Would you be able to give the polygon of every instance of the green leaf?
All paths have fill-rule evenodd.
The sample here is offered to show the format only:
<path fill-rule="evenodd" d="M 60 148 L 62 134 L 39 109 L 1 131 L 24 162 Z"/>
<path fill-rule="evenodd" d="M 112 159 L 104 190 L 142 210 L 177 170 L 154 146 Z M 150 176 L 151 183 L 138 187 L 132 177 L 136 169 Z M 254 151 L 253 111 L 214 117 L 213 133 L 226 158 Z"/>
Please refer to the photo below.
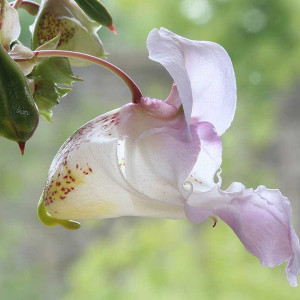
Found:
<path fill-rule="evenodd" d="M 112 18 L 106 7 L 99 1 L 97 0 L 75 0 L 75 1 L 78 5 L 87 15 L 87 16 L 98 23 L 107 27 L 109 27 L 113 24 Z"/>
<path fill-rule="evenodd" d="M 52 122 L 51 118 L 53 113 L 52 111 L 52 107 L 58 104 L 59 104 L 59 99 L 65 96 L 68 92 L 72 90 L 73 89 L 67 88 L 62 88 L 58 86 L 54 82 L 49 80 L 37 79 L 35 82 L 35 91 L 33 96 L 36 103 L 39 109 L 39 113 L 49 122 Z"/>
<path fill-rule="evenodd" d="M 59 99 L 66 95 L 66 94 L 73 89 L 60 87 L 59 85 L 64 85 L 70 87 L 72 87 L 73 82 L 78 81 L 82 81 L 82 79 L 74 75 L 71 68 L 69 60 L 66 58 L 51 57 L 49 58 L 44 58 L 38 59 L 34 69 L 30 76 L 34 81 L 34 99 L 39 109 L 40 114 L 48 121 L 52 122 L 51 118 L 53 113 L 51 108 L 59 103 Z M 56 49 L 57 46 L 60 40 L 60 33 L 53 38 L 38 48 L 38 50 L 47 50 Z"/>
<path fill-rule="evenodd" d="M 42 78 L 42 79 L 51 81 L 55 83 L 64 85 L 71 86 L 74 81 L 82 81 L 82 79 L 74 75 L 71 68 L 70 64 L 67 58 L 62 58 L 52 57 L 50 58 L 44 58 L 38 61 L 36 66 L 33 71 L 32 76 L 38 78 Z"/>

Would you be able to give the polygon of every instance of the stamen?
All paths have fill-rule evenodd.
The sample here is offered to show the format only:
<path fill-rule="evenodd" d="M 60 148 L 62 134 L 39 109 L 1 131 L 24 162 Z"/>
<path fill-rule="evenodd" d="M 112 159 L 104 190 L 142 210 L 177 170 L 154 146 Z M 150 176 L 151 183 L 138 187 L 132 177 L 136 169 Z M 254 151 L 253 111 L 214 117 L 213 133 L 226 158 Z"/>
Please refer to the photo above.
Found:
<path fill-rule="evenodd" d="M 218 221 L 218 220 L 217 216 L 211 215 L 213 216 L 209 216 L 209 219 L 213 220 L 214 223 L 212 227 L 214 228 L 216 225 Z"/>

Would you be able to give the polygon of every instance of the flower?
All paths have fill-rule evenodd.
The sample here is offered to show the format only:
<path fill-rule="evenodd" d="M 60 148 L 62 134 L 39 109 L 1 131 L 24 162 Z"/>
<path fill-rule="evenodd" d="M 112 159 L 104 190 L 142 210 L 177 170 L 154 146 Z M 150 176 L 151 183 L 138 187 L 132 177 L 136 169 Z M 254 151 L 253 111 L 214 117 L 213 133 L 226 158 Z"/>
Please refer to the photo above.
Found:
<path fill-rule="evenodd" d="M 56 219 L 87 219 L 116 217 L 128 215 L 178 219 L 187 217 L 191 222 L 200 223 L 210 217 L 219 217 L 231 227 L 249 252 L 258 257 L 264 266 L 272 267 L 288 260 L 287 276 L 291 285 L 296 287 L 299 270 L 300 248 L 298 238 L 291 224 L 291 207 L 287 199 L 277 190 L 269 190 L 262 186 L 255 190 L 247 189 L 240 183 L 233 183 L 227 191 L 221 191 L 221 177 L 217 183 L 213 180 L 221 164 L 222 146 L 220 137 L 230 125 L 234 117 L 236 102 L 236 81 L 231 61 L 227 53 L 220 45 L 210 42 L 191 41 L 162 28 L 150 32 L 147 43 L 150 59 L 161 63 L 173 77 L 174 84 L 166 101 L 142 97 L 140 103 L 127 105 L 98 117 L 86 124 L 74 133 L 61 147 L 50 168 L 42 199 L 49 214 Z"/>
<path fill-rule="evenodd" d="M 99 57 L 104 57 L 106 54 L 101 41 L 96 32 L 100 29 L 101 25 L 89 19 L 82 9 L 72 0 L 63 0 L 59 1 L 53 0 L 44 0 L 41 5 L 38 15 L 35 20 L 35 23 L 30 27 L 33 35 L 32 40 L 32 46 L 35 49 L 44 44 L 59 36 L 59 40 L 57 45 L 57 49 L 68 50 L 82 52 Z M 86 65 L 77 60 L 71 60 L 72 65 L 82 65 Z"/>

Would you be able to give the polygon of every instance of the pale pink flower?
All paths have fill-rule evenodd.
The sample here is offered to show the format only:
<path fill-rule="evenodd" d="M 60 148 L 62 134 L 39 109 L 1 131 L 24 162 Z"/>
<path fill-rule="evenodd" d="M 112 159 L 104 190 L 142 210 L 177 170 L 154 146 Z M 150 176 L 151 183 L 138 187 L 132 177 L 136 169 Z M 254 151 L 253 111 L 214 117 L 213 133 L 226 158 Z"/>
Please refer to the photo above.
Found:
<path fill-rule="evenodd" d="M 165 29 L 154 29 L 149 35 L 147 43 L 150 59 L 161 63 L 175 80 L 170 95 L 165 101 L 148 98 L 142 98 L 139 104 L 129 104 L 94 119 L 75 132 L 62 146 L 51 165 L 44 193 L 44 199 L 47 211 L 52 216 L 59 219 L 83 219 L 106 218 L 125 216 L 142 216 L 177 219 L 186 217 L 193 222 L 201 223 L 210 216 L 218 216 L 232 228 L 248 251 L 259 258 L 264 266 L 271 267 L 288 261 L 286 272 L 291 285 L 296 287 L 299 270 L 299 262 L 300 252 L 299 241 L 291 224 L 291 209 L 289 201 L 277 190 L 269 190 L 262 186 L 255 190 L 246 188 L 240 183 L 233 183 L 227 191 L 221 191 L 221 179 L 216 183 L 214 178 L 221 165 L 222 146 L 220 137 L 230 125 L 234 117 L 236 102 L 236 81 L 231 61 L 225 50 L 219 44 L 188 40 Z"/>

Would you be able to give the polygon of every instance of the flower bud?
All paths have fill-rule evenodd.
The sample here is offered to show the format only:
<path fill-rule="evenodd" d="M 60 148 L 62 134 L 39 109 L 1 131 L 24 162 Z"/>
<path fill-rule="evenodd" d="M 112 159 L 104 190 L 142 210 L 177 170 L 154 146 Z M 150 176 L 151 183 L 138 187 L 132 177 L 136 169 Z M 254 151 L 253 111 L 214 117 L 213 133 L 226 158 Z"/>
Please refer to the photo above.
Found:
<path fill-rule="evenodd" d="M 26 79 L 21 70 L 0 44 L 0 66 L 1 64 L 0 73 L 0 135 L 5 137 L 18 143 L 23 154 L 26 141 L 32 136 L 38 124 L 39 117 L 37 108 L 35 104 Z"/>
<path fill-rule="evenodd" d="M 96 32 L 101 27 L 98 23 L 91 21 L 79 6 L 72 0 L 63 0 L 59 1 L 53 0 L 44 0 L 41 6 L 35 22 L 31 28 L 33 35 L 32 43 L 33 49 L 35 49 L 60 34 L 60 39 L 56 49 L 81 52 L 100 57 L 102 57 L 106 55 L 102 44 Z M 70 60 L 73 65 L 85 65 L 85 63 L 80 62 L 77 60 Z"/>

